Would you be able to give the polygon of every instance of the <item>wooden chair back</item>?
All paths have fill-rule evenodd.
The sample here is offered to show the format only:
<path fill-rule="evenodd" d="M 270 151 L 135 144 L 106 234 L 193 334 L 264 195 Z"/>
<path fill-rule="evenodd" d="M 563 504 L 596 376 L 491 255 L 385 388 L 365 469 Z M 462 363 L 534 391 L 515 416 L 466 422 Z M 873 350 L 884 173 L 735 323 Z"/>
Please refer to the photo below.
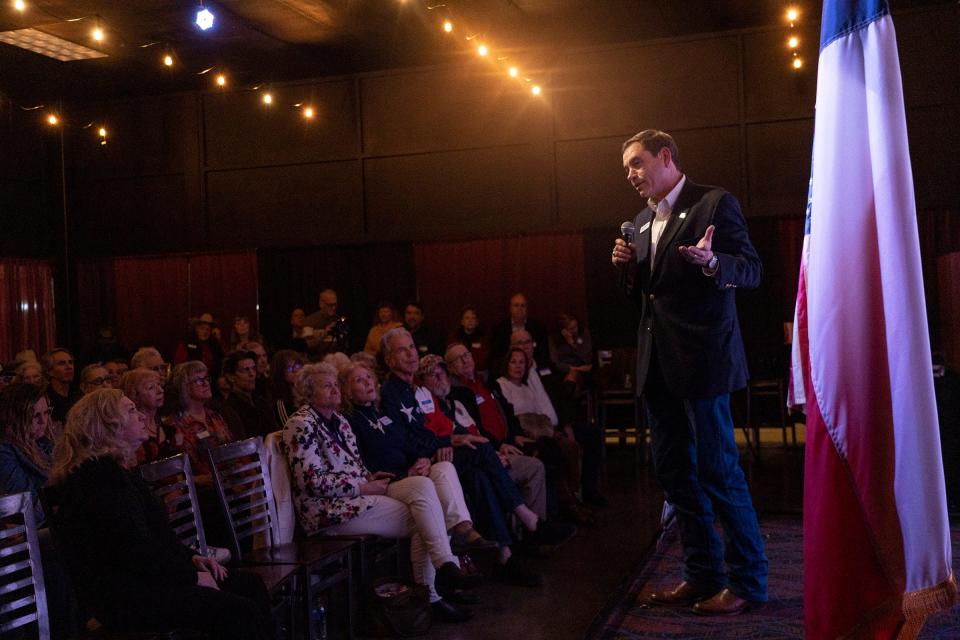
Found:
<path fill-rule="evenodd" d="M 30 492 L 0 496 L 0 637 L 6 637 L 12 630 L 35 624 L 41 640 L 50 639 L 50 628 L 40 551 L 34 515 L 34 502 Z"/>
<path fill-rule="evenodd" d="M 183 543 L 197 551 L 199 555 L 207 555 L 207 545 L 200 514 L 195 484 L 189 457 L 184 454 L 179 454 L 156 462 L 139 466 L 139 472 L 150 487 L 154 495 L 167 507 L 170 525 Z"/>

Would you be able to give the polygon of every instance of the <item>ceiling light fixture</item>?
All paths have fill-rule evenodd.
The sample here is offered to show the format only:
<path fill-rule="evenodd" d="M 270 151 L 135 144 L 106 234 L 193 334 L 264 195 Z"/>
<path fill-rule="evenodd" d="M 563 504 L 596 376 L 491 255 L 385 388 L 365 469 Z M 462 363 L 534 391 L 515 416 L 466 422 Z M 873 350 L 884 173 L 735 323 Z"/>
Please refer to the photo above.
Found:
<path fill-rule="evenodd" d="M 163 60 L 163 64 L 168 67 L 172 67 L 174 63 L 174 59 L 169 53 L 164 55 Z"/>
<path fill-rule="evenodd" d="M 14 9 L 18 11 L 22 12 L 24 11 L 26 7 L 26 3 L 22 0 L 14 0 L 13 5 Z"/>
<path fill-rule="evenodd" d="M 102 42 L 104 38 L 104 33 L 101 27 L 97 26 L 92 31 L 91 35 L 94 40 L 98 42 Z"/>
<path fill-rule="evenodd" d="M 488 53 L 488 49 L 486 45 L 481 44 L 477 49 L 478 54 L 483 57 L 487 55 Z"/>
<path fill-rule="evenodd" d="M 540 95 L 541 93 L 541 87 L 538 85 L 534 85 L 531 89 L 532 94 L 536 96 Z"/>
<path fill-rule="evenodd" d="M 518 76 L 519 72 L 517 68 L 515 67 L 510 67 L 508 71 L 508 74 L 512 77 L 516 78 Z"/>
<path fill-rule="evenodd" d="M 227 79 L 226 81 L 226 76 L 223 74 L 218 74 L 215 79 L 216 83 L 219 87 L 223 87 L 226 85 Z"/>
<path fill-rule="evenodd" d="M 262 98 L 263 103 L 267 105 L 271 105 L 273 101 L 273 99 L 272 94 L 268 93 L 265 93 Z"/>
<path fill-rule="evenodd" d="M 453 25 L 451 21 L 447 20 L 443 23 L 443 30 L 447 33 L 451 33 L 453 30 Z"/>
<path fill-rule="evenodd" d="M 54 114 L 49 114 L 46 119 L 47 123 L 52 126 L 56 126 L 59 122 L 59 118 Z"/>
<path fill-rule="evenodd" d="M 195 23 L 201 30 L 206 31 L 213 27 L 215 20 L 214 14 L 208 9 L 203 7 L 201 2 L 200 8 L 197 12 L 195 18 Z"/>
<path fill-rule="evenodd" d="M 80 45 L 32 28 L 0 32 L 0 42 L 8 44 L 62 61 L 72 61 L 108 57 L 105 53 Z"/>
<path fill-rule="evenodd" d="M 314 110 L 312 107 L 308 106 L 303 109 L 303 114 L 304 118 L 309 120 L 313 118 L 315 114 Z"/>

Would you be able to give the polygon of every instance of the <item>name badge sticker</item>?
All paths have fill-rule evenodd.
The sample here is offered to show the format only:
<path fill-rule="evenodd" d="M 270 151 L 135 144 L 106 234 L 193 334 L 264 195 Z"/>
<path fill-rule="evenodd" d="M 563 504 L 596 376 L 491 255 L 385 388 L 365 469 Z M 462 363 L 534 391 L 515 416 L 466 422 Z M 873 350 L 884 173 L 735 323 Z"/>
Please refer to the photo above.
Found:
<path fill-rule="evenodd" d="M 482 345 L 482 343 L 478 342 L 475 342 L 471 343 L 471 348 L 476 349 L 480 349 Z"/>
<path fill-rule="evenodd" d="M 548 368 L 542 368 L 538 369 L 538 374 L 542 377 L 548 375 L 552 373 L 550 369 Z"/>
<path fill-rule="evenodd" d="M 688 211 L 684 211 L 680 213 L 679 218 L 681 220 L 685 219 L 687 215 Z"/>
<path fill-rule="evenodd" d="M 648 221 L 648 222 L 641 226 L 638 233 L 642 234 L 643 233 L 649 229 L 651 225 L 651 221 Z"/>
<path fill-rule="evenodd" d="M 204 430 L 198 431 L 197 434 L 197 438 L 202 440 L 210 437 L 211 435 L 205 428 Z"/>
<path fill-rule="evenodd" d="M 425 414 L 429 414 L 433 413 L 435 409 L 434 404 L 432 399 L 425 399 L 420 401 L 421 409 Z"/>
<path fill-rule="evenodd" d="M 485 401 L 484 397 L 480 395 L 476 395 L 475 400 L 477 405 L 479 405 L 485 402 Z"/>
<path fill-rule="evenodd" d="M 392 420 L 387 416 L 381 416 L 378 421 L 381 425 L 385 427 L 390 425 L 391 423 L 392 425 Z"/>

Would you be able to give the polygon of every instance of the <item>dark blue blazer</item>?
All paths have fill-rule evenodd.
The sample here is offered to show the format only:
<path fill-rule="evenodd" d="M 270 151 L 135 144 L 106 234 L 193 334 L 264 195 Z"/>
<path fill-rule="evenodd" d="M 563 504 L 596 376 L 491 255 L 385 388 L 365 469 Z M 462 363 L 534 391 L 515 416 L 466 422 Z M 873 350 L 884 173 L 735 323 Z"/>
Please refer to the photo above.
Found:
<path fill-rule="evenodd" d="M 728 393 L 746 386 L 748 375 L 746 360 L 735 307 L 735 289 L 740 288 L 757 288 L 762 276 L 762 264 L 749 238 L 745 221 L 737 201 L 732 195 L 719 188 L 697 185 L 688 178 L 678 197 L 658 244 L 654 264 L 650 262 L 650 237 L 654 212 L 648 206 L 636 216 L 636 261 L 629 263 L 623 283 L 626 293 L 639 306 L 641 318 L 638 328 L 637 393 L 643 392 L 652 353 L 655 353 L 670 393 L 682 399 L 704 398 Z M 700 267 L 687 263 L 677 250 L 680 245 L 696 245 L 710 224 L 715 225 L 712 248 L 719 260 L 719 272 L 712 277 L 705 275 Z"/>

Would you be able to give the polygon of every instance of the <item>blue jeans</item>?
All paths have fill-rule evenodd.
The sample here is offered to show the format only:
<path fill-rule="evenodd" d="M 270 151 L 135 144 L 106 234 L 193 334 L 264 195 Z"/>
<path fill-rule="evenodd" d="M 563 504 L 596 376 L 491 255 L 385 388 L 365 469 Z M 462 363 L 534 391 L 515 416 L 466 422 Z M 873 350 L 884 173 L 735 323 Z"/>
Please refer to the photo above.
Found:
<path fill-rule="evenodd" d="M 737 595 L 750 601 L 763 602 L 767 600 L 767 563 L 757 518 L 743 473 L 739 465 L 739 453 L 735 442 L 728 394 L 693 400 L 676 398 L 667 390 L 654 353 L 644 393 L 651 431 L 653 457 L 657 478 L 665 492 L 667 501 L 675 507 L 680 531 L 684 560 L 683 579 L 705 587 L 727 587 Z M 721 522 L 726 538 L 722 544 L 715 528 L 715 521 Z"/>

